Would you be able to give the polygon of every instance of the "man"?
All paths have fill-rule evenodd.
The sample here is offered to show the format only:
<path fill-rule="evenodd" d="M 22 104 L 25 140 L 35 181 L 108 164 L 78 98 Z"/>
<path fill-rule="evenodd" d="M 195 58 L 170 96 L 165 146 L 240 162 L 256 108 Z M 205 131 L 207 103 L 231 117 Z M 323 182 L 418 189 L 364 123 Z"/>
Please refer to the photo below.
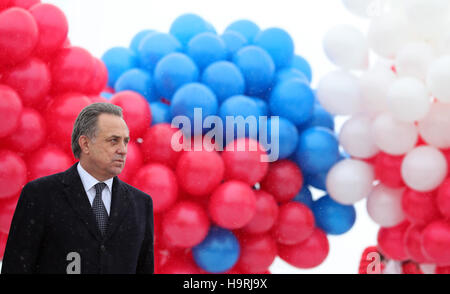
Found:
<path fill-rule="evenodd" d="M 153 242 L 153 207 L 151 198 L 146 194 L 120 180 L 117 176 L 124 168 L 129 138 L 129 130 L 122 116 L 122 108 L 108 103 L 94 103 L 84 108 L 76 119 L 72 134 L 72 148 L 74 155 L 79 161 L 66 171 L 38 179 L 25 185 L 20 196 L 12 222 L 3 260 L 2 273 L 80 273 L 84 274 L 111 273 L 153 273 L 154 267 Z"/>

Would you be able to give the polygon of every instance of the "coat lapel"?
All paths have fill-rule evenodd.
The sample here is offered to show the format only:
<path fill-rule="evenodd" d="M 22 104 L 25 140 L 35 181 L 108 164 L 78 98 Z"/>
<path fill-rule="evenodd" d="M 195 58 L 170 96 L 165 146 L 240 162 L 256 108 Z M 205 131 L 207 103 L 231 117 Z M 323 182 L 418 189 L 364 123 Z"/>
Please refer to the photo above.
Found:
<path fill-rule="evenodd" d="M 110 213 L 108 226 L 105 238 L 106 239 L 110 238 L 115 231 L 121 223 L 123 219 L 127 212 L 129 205 L 130 201 L 129 196 L 129 192 L 125 184 L 116 176 L 113 181 L 112 190 L 111 208 Z"/>

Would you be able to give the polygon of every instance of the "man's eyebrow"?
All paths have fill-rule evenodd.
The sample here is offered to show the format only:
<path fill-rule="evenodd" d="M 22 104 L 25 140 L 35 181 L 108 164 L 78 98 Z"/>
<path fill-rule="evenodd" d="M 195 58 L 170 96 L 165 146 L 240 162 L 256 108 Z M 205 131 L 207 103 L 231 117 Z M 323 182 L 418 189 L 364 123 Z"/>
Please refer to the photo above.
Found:
<path fill-rule="evenodd" d="M 123 137 L 116 135 L 112 135 L 106 138 L 107 139 L 119 139 Z M 130 137 L 125 137 L 124 139 L 129 141 L 130 139 Z"/>

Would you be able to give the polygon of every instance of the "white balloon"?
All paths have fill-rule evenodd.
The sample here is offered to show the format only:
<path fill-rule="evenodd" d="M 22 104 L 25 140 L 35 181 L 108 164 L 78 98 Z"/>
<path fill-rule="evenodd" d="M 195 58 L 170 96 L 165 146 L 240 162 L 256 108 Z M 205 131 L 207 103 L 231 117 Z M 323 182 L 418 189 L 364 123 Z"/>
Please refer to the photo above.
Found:
<path fill-rule="evenodd" d="M 354 116 L 346 121 L 342 127 L 339 136 L 339 140 L 342 146 L 347 153 L 352 156 L 358 158 L 366 159 L 375 156 L 379 151 L 379 149 L 375 143 L 372 135 L 371 130 L 372 122 L 370 118 L 366 116 L 358 115 L 360 116 Z"/>
<path fill-rule="evenodd" d="M 347 9 L 352 13 L 358 16 L 366 18 L 372 15 L 371 11 L 372 7 L 378 0 L 343 0 L 343 2 Z"/>
<path fill-rule="evenodd" d="M 425 81 L 428 68 L 431 63 L 434 59 L 434 50 L 432 46 L 426 43 L 422 42 L 417 42 L 413 43 L 409 43 L 400 49 L 397 55 L 396 60 L 396 71 L 399 76 L 408 76 L 417 78 L 423 81 Z"/>
<path fill-rule="evenodd" d="M 375 144 L 383 151 L 391 155 L 401 155 L 406 153 L 413 149 L 417 142 L 418 138 L 418 131 L 416 125 L 413 123 L 404 122 L 396 120 L 390 113 L 382 113 L 376 117 L 372 125 L 372 136 L 373 134 Z"/>
<path fill-rule="evenodd" d="M 405 189 L 404 188 L 396 189 L 390 188 L 382 184 L 378 184 L 371 192 L 368 197 L 366 205 L 367 205 L 367 210 L 369 215 L 373 221 L 382 227 L 391 227 L 400 224 L 405 218 L 405 216 L 402 207 L 402 195 Z"/>
<path fill-rule="evenodd" d="M 363 112 L 373 115 L 378 114 L 382 112 L 387 111 L 387 92 L 390 86 L 396 79 L 395 75 L 391 69 L 387 67 L 381 65 L 376 68 L 370 70 L 362 74 L 360 78 L 361 101 Z"/>
<path fill-rule="evenodd" d="M 355 76 L 345 71 L 339 70 L 328 73 L 320 80 L 316 91 L 317 97 L 321 105 L 329 112 L 336 115 L 351 115 L 360 111 L 361 107 L 361 98 L 358 80 Z"/>
<path fill-rule="evenodd" d="M 396 119 L 407 122 L 414 122 L 423 119 L 427 114 L 430 108 L 431 100 L 429 93 L 423 82 L 416 78 L 408 77 L 404 77 L 396 80 L 391 86 L 388 91 L 388 107 L 390 112 Z"/>
<path fill-rule="evenodd" d="M 434 61 L 430 66 L 427 75 L 427 84 L 430 90 L 432 95 L 440 101 L 445 102 L 450 102 L 450 55 L 446 55 L 439 58 Z"/>
<path fill-rule="evenodd" d="M 326 33 L 323 42 L 324 50 L 329 60 L 338 66 L 347 69 L 364 69 L 368 68 L 369 52 L 367 41 L 363 33 L 352 25 L 337 25 Z"/>
<path fill-rule="evenodd" d="M 424 140 L 429 144 L 435 147 L 443 149 L 450 148 L 450 104 L 437 102 L 432 104 L 431 108 L 427 116 L 423 120 L 419 121 L 418 125 L 419 133 Z"/>
<path fill-rule="evenodd" d="M 326 179 L 326 187 L 329 194 L 335 201 L 346 205 L 353 204 L 367 196 L 370 192 L 372 188 L 374 179 L 374 172 L 373 167 L 364 161 L 353 159 L 343 159 L 332 167 L 329 172 Z"/>
<path fill-rule="evenodd" d="M 401 167 L 401 175 L 406 185 L 412 189 L 422 192 L 427 192 L 436 189 L 443 181 L 447 175 L 447 170 L 448 168 L 446 159 L 443 153 L 434 147 L 428 146 L 419 146 L 408 153 L 403 160 Z"/>

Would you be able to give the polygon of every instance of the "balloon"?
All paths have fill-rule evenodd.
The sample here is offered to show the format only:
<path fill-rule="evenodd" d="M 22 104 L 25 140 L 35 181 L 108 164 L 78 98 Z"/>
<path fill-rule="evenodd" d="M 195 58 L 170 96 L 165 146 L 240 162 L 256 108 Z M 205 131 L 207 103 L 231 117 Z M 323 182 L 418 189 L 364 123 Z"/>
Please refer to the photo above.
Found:
<path fill-rule="evenodd" d="M 269 102 L 271 114 L 281 116 L 286 118 L 296 125 L 299 125 L 307 121 L 313 115 L 314 95 L 308 84 L 305 83 L 297 79 L 292 79 L 281 82 L 280 84 L 276 85 L 271 94 Z"/>
<path fill-rule="evenodd" d="M 362 17 L 367 17 L 371 16 L 371 8 L 374 4 L 373 0 L 343 0 L 343 2 L 345 6 L 349 11 L 355 15 Z"/>
<path fill-rule="evenodd" d="M 155 270 L 155 273 L 160 274 L 201 274 L 200 270 L 191 258 L 187 259 L 184 257 L 172 257 L 169 261 L 159 268 L 159 270 Z"/>
<path fill-rule="evenodd" d="M 345 122 L 341 129 L 339 136 L 339 141 L 346 152 L 350 155 L 354 157 L 363 159 L 366 158 L 370 158 L 374 156 L 379 152 L 379 148 L 375 143 L 371 132 L 372 126 L 372 120 L 365 116 L 359 115 L 361 116 L 353 116 Z"/>
<path fill-rule="evenodd" d="M 393 227 L 401 223 L 405 219 L 405 215 L 402 209 L 402 196 L 404 189 L 402 188 L 398 189 L 394 189 L 387 187 L 382 184 L 378 184 L 370 193 L 367 200 L 367 210 L 370 217 L 374 222 L 383 227 Z"/>
<path fill-rule="evenodd" d="M 13 7 L 0 12 L 0 66 L 5 65 L 12 65 L 22 61 L 29 57 L 38 42 L 38 35 L 39 37 L 38 27 L 35 20 L 29 11 L 21 8 Z"/>
<path fill-rule="evenodd" d="M 315 201 L 312 206 L 312 210 L 314 214 L 316 224 L 318 228 L 322 229 L 325 233 L 333 235 L 340 235 L 345 233 L 350 230 L 353 226 L 355 222 L 356 218 L 356 213 L 355 208 L 351 205 L 343 205 L 336 202 L 328 195 L 326 195 Z"/>
<path fill-rule="evenodd" d="M 296 150 L 298 143 L 299 137 L 299 133 L 297 129 L 293 123 L 287 119 L 281 117 L 277 120 L 279 120 L 279 128 L 272 128 L 272 118 L 269 118 L 267 122 L 267 146 L 262 145 L 266 148 L 264 149 L 270 150 L 270 145 L 277 144 L 274 146 L 278 146 L 279 150 L 278 159 L 285 159 L 291 156 Z M 260 134 L 260 137 L 264 134 Z M 270 152 L 274 152 L 273 150 Z"/>
<path fill-rule="evenodd" d="M 243 94 L 245 89 L 245 81 L 243 76 L 240 70 L 233 63 L 226 61 L 219 61 L 213 63 L 206 68 L 203 73 L 201 78 L 201 82 L 205 85 L 209 87 L 215 94 L 219 102 L 222 103 L 226 99 L 231 96 Z"/>
<path fill-rule="evenodd" d="M 11 6 L 11 0 L 4 0 L 0 1 L 0 11 L 1 11 Z"/>
<path fill-rule="evenodd" d="M 362 109 L 366 114 L 376 115 L 387 111 L 388 107 L 387 94 L 388 90 L 393 82 L 397 79 L 394 73 L 391 69 L 382 67 L 375 67 L 361 74 L 359 82 L 361 97 L 361 103 Z"/>
<path fill-rule="evenodd" d="M 409 257 L 405 249 L 403 241 L 405 237 L 406 232 L 410 224 L 406 221 L 393 227 L 387 228 L 380 228 L 377 238 L 378 242 L 378 247 L 384 257 L 391 259 L 401 261 L 409 259 Z"/>
<path fill-rule="evenodd" d="M 311 67 L 308 62 L 305 58 L 299 55 L 294 55 L 294 56 L 291 62 L 291 67 L 299 70 L 303 73 L 304 73 L 308 80 L 309 80 L 310 83 L 312 79 L 312 71 Z"/>
<path fill-rule="evenodd" d="M 303 176 L 301 171 L 295 163 L 289 160 L 280 160 L 269 165 L 269 169 L 266 176 L 261 183 L 261 188 L 274 196 L 278 203 L 284 203 L 290 201 L 298 194 L 302 187 L 303 183 Z"/>
<path fill-rule="evenodd" d="M 164 103 L 157 101 L 156 102 L 152 102 L 150 103 L 150 107 L 152 115 L 152 125 L 154 125 L 164 123 L 170 123 L 171 121 L 170 106 Z"/>
<path fill-rule="evenodd" d="M 287 67 L 277 71 L 275 79 L 275 84 L 281 83 L 282 82 L 286 80 L 295 78 L 300 80 L 305 83 L 308 84 L 310 83 L 308 79 L 304 73 L 299 70 L 292 67 Z"/>
<path fill-rule="evenodd" d="M 397 54 L 395 64 L 396 70 L 399 76 L 408 76 L 416 78 L 425 81 L 428 69 L 430 64 L 435 58 L 434 54 L 434 50 L 432 46 L 424 42 L 415 42 L 413 43 L 409 43 L 402 47 Z"/>
<path fill-rule="evenodd" d="M 54 174 L 65 171 L 71 166 L 72 162 L 71 158 L 57 146 L 49 145 L 42 147 L 36 151 L 30 154 L 27 158 L 28 179 L 26 180 L 30 181 L 46 176 Z"/>
<path fill-rule="evenodd" d="M 144 39 L 148 36 L 154 33 L 158 33 L 156 31 L 147 29 L 139 32 L 133 37 L 130 43 L 129 48 L 133 50 L 137 55 L 138 53 L 139 46 L 142 40 Z"/>
<path fill-rule="evenodd" d="M 225 147 L 224 152 L 221 153 L 222 158 L 225 165 L 225 180 L 237 180 L 245 182 L 252 186 L 263 179 L 267 173 L 269 165 L 267 161 L 267 157 L 266 153 L 260 144 L 256 140 L 245 138 L 240 138 L 230 143 Z"/>
<path fill-rule="evenodd" d="M 68 35 L 68 22 L 63 12 L 57 7 L 53 5 L 45 3 L 33 5 L 29 10 L 36 21 L 39 32 L 39 37 L 34 53 L 39 56 L 48 56 L 60 48 L 61 48 Z"/>
<path fill-rule="evenodd" d="M 31 106 L 38 104 L 49 92 L 51 85 L 51 77 L 49 69 L 46 63 L 39 59 L 32 57 L 17 65 L 6 72 L 4 74 L 2 82 L 14 89 L 21 98 L 24 105 Z"/>
<path fill-rule="evenodd" d="M 220 184 L 224 176 L 225 167 L 221 156 L 216 151 L 210 151 L 202 150 L 200 151 L 194 151 L 186 152 L 179 157 L 176 169 L 176 173 L 180 187 L 193 196 L 207 196 Z"/>
<path fill-rule="evenodd" d="M 163 236 L 170 245 L 179 247 L 188 248 L 198 245 L 207 236 L 209 229 L 209 220 L 206 211 L 199 205 L 192 202 L 183 201 L 178 203 L 164 214 L 162 226 L 163 230 Z"/>
<path fill-rule="evenodd" d="M 450 64 L 450 56 L 442 56 L 442 57 L 435 59 L 429 66 L 426 79 L 427 85 L 431 91 L 432 95 L 442 102 L 446 103 L 450 102 L 450 88 L 446 82 L 450 76 L 449 66 Z"/>
<path fill-rule="evenodd" d="M 444 217 L 449 218 L 450 218 L 450 179 L 446 179 L 441 185 L 438 190 L 437 193 L 436 203 L 439 210 Z"/>
<path fill-rule="evenodd" d="M 188 43 L 192 38 L 198 34 L 209 31 L 207 22 L 199 16 L 195 14 L 187 13 L 189 14 L 184 14 L 177 17 L 170 27 L 170 34 L 176 37 L 181 44 L 186 47 Z"/>
<path fill-rule="evenodd" d="M 157 125 L 153 126 L 147 130 L 143 137 L 143 142 L 141 145 L 141 149 L 143 154 L 144 160 L 147 163 L 153 162 L 160 163 L 164 164 L 174 169 L 181 154 L 181 153 L 174 150 L 171 143 L 173 136 L 179 131 L 175 128 L 172 128 L 170 124 L 162 123 Z"/>
<path fill-rule="evenodd" d="M 312 194 L 309 188 L 305 185 L 304 184 L 300 192 L 291 200 L 302 203 L 309 207 L 311 209 L 312 209 L 314 201 L 313 202 Z"/>
<path fill-rule="evenodd" d="M 326 182 L 327 172 L 322 172 L 324 173 L 312 174 L 313 175 L 308 174 L 304 174 L 304 184 L 307 185 L 308 185 L 317 189 L 324 191 L 326 190 Z"/>
<path fill-rule="evenodd" d="M 122 91 L 122 92 L 114 94 L 110 101 L 112 103 L 116 105 L 121 107 L 123 111 L 123 115 L 125 122 L 126 122 L 130 132 L 130 136 L 132 139 L 139 138 L 144 135 L 145 132 L 151 124 L 152 117 L 150 108 L 147 102 L 144 97 L 137 93 L 130 91 Z"/>
<path fill-rule="evenodd" d="M 182 48 L 181 44 L 175 37 L 171 35 L 166 33 L 161 33 L 155 32 L 148 35 L 142 39 L 138 47 L 137 54 L 139 60 L 139 64 L 141 68 L 149 72 L 149 73 L 153 73 L 156 65 L 163 57 L 170 53 L 176 52 L 180 52 Z"/>
<path fill-rule="evenodd" d="M 248 43 L 253 43 L 254 39 L 258 34 L 260 30 L 259 26 L 255 23 L 249 20 L 245 19 L 243 19 L 235 21 L 226 27 L 225 32 L 230 32 L 230 31 L 239 33 L 246 39 Z"/>
<path fill-rule="evenodd" d="M 248 224 L 243 227 L 242 231 L 249 234 L 258 234 L 268 232 L 272 228 L 276 221 L 279 213 L 279 208 L 277 203 L 275 199 L 272 195 L 268 193 L 263 190 L 255 190 L 256 202 L 256 210 L 255 214 Z"/>
<path fill-rule="evenodd" d="M 422 232 L 422 247 L 426 256 L 427 256 L 435 261 L 437 265 L 444 266 L 450 266 L 450 222 L 443 220 L 437 220 L 427 225 Z"/>
<path fill-rule="evenodd" d="M 424 227 L 422 226 L 411 224 L 405 233 L 403 243 L 404 241 L 405 250 L 406 254 L 414 261 L 420 263 L 431 263 L 432 261 L 424 255 L 421 245 L 421 235 Z"/>
<path fill-rule="evenodd" d="M 227 56 L 227 50 L 225 44 L 220 37 L 213 33 L 209 32 L 205 32 L 197 35 L 192 38 L 187 45 L 186 52 L 192 59 L 197 65 L 200 71 L 202 71 L 211 64 L 218 61 L 226 60 Z"/>
<path fill-rule="evenodd" d="M 246 84 L 246 94 L 253 96 L 263 96 L 269 89 L 271 87 L 275 72 L 275 65 L 269 54 L 263 49 L 257 46 L 250 45 L 242 48 L 234 55 L 233 62 L 241 71 L 244 77 Z"/>
<path fill-rule="evenodd" d="M 158 93 L 167 99 L 171 100 L 175 92 L 183 85 L 197 81 L 199 77 L 199 72 L 197 67 L 190 57 L 181 53 L 171 53 L 162 58 L 156 65 L 154 73 L 154 82 Z"/>
<path fill-rule="evenodd" d="M 326 187 L 330 197 L 339 203 L 346 205 L 353 204 L 368 196 L 372 189 L 374 178 L 374 172 L 372 166 L 362 161 L 353 159 L 344 159 L 332 167 L 327 176 L 326 181 Z"/>
<path fill-rule="evenodd" d="M 276 243 L 269 234 L 262 234 L 260 235 L 246 235 L 239 238 L 240 244 L 240 256 L 236 266 L 244 272 L 249 273 L 260 273 L 266 271 L 273 262 L 277 254 L 277 247 Z"/>
<path fill-rule="evenodd" d="M 232 180 L 233 181 L 228 181 L 220 185 L 211 195 L 208 208 L 211 219 L 218 225 L 224 228 L 231 229 L 241 228 L 248 224 L 256 213 L 256 199 L 255 194 L 251 188 L 246 183 Z"/>
<path fill-rule="evenodd" d="M 349 70 L 355 69 L 356 70 L 367 69 L 369 61 L 369 50 L 366 38 L 360 30 L 351 25 L 337 25 L 326 33 L 323 42 L 323 46 L 328 59 L 341 68 Z"/>
<path fill-rule="evenodd" d="M 418 128 L 420 136 L 425 140 L 428 144 L 438 148 L 450 148 L 450 135 L 447 130 L 450 128 L 450 104 L 438 102 L 432 104 L 429 112 L 425 118 L 418 122 Z"/>
<path fill-rule="evenodd" d="M 155 213 L 160 213 L 166 211 L 176 203 L 178 192 L 178 187 L 176 177 L 173 171 L 164 165 L 158 163 L 146 164 L 138 170 L 132 181 L 132 185 L 146 193 L 153 199 L 153 208 Z"/>
<path fill-rule="evenodd" d="M 130 141 L 127 146 L 127 155 L 125 165 L 120 175 L 119 174 L 120 179 L 126 182 L 131 182 L 135 174 L 140 168 L 143 164 L 143 156 L 138 144 L 133 141 Z"/>
<path fill-rule="evenodd" d="M 404 159 L 401 168 L 402 177 L 407 186 L 420 192 L 427 192 L 436 189 L 443 181 L 446 177 L 448 168 L 445 156 L 436 148 L 428 146 L 418 146 L 407 154 Z"/>
<path fill-rule="evenodd" d="M 432 221 L 441 217 L 438 208 L 436 204 L 436 195 L 431 192 L 419 192 L 409 189 L 408 189 L 403 193 L 402 200 L 402 207 L 405 215 L 410 222 L 416 224 L 426 224 Z"/>
<path fill-rule="evenodd" d="M 129 90 L 139 93 L 141 95 L 149 102 L 156 100 L 155 91 L 153 87 L 153 80 L 149 72 L 138 68 L 134 68 L 123 72 L 117 80 L 114 86 L 115 91 L 118 92 Z"/>
<path fill-rule="evenodd" d="M 315 220 L 312 210 L 305 205 L 297 202 L 291 202 L 280 205 L 278 217 L 273 229 L 273 236 L 278 243 L 285 245 L 292 245 L 300 243 L 308 239 L 313 233 L 315 229 Z"/>
<path fill-rule="evenodd" d="M 5 137 L 11 134 L 18 126 L 20 122 L 21 114 L 23 109 L 22 102 L 20 98 L 14 90 L 7 86 L 0 85 L 0 117 L 2 118 L 2 122 L 0 125 L 0 138 Z"/>
<path fill-rule="evenodd" d="M 264 100 L 260 98 L 256 97 L 249 97 L 256 103 L 260 109 L 260 114 L 261 112 L 262 116 L 269 116 L 269 110 L 268 103 Z"/>
<path fill-rule="evenodd" d="M 315 228 L 314 232 L 308 239 L 303 242 L 293 245 L 288 245 L 278 244 L 278 253 L 281 258 L 282 259 L 291 265 L 296 267 L 305 269 L 312 268 L 317 266 L 323 262 L 327 256 L 329 251 L 329 245 L 327 237 L 325 233 L 319 229 Z"/>
<path fill-rule="evenodd" d="M 284 30 L 280 28 L 269 28 L 259 32 L 255 37 L 254 42 L 255 45 L 260 47 L 267 51 L 272 58 L 275 64 L 275 67 L 278 69 L 284 68 L 290 64 L 294 55 L 294 43 L 290 35 Z"/>
<path fill-rule="evenodd" d="M 130 69 L 137 67 L 138 63 L 138 59 L 135 53 L 131 50 L 127 48 L 121 47 L 113 47 L 105 52 L 101 58 L 105 65 L 108 70 L 108 81 L 107 85 L 113 88 L 117 80 L 121 75 L 121 74 Z"/>
<path fill-rule="evenodd" d="M 25 9 L 29 9 L 30 8 L 34 5 L 40 3 L 40 0 L 12 0 L 10 1 L 9 1 L 11 6 L 15 6 L 20 7 Z"/>
<path fill-rule="evenodd" d="M 222 228 L 214 226 L 212 226 L 209 231 L 207 237 L 198 245 L 192 249 L 193 256 L 196 264 L 204 270 L 211 273 L 222 273 L 232 268 L 238 260 L 240 253 L 240 248 L 239 243 L 235 236 L 232 232 Z"/>
<path fill-rule="evenodd" d="M 26 183 L 26 179 L 27 169 L 25 162 L 15 153 L 11 151 L 2 149 L 4 150 L 0 150 L 0 185 L 2 188 L 0 191 L 0 199 L 8 198 L 18 193 Z"/>
<path fill-rule="evenodd" d="M 399 188 L 405 185 L 402 178 L 401 173 L 401 165 L 405 156 L 393 156 L 383 152 L 381 152 L 376 156 L 375 163 L 375 177 L 381 181 L 381 183 L 391 188 Z"/>
<path fill-rule="evenodd" d="M 248 45 L 248 41 L 247 40 L 242 34 L 235 31 L 226 31 L 220 36 L 222 40 L 225 44 L 225 46 L 227 50 L 227 60 L 231 60 L 233 56 L 238 50 L 247 45 Z"/>
<path fill-rule="evenodd" d="M 108 78 L 108 74 L 107 69 L 104 63 L 100 59 L 93 57 L 94 63 L 94 69 L 92 73 L 93 78 L 91 80 L 86 89 L 86 93 L 94 94 L 98 94 L 102 92 L 105 88 L 107 85 Z"/>
<path fill-rule="evenodd" d="M 300 133 L 309 128 L 314 127 L 323 127 L 333 131 L 335 127 L 334 120 L 334 119 L 331 114 L 326 111 L 320 104 L 316 103 L 315 103 L 313 107 L 313 110 L 311 118 L 298 126 L 298 129 Z"/>

